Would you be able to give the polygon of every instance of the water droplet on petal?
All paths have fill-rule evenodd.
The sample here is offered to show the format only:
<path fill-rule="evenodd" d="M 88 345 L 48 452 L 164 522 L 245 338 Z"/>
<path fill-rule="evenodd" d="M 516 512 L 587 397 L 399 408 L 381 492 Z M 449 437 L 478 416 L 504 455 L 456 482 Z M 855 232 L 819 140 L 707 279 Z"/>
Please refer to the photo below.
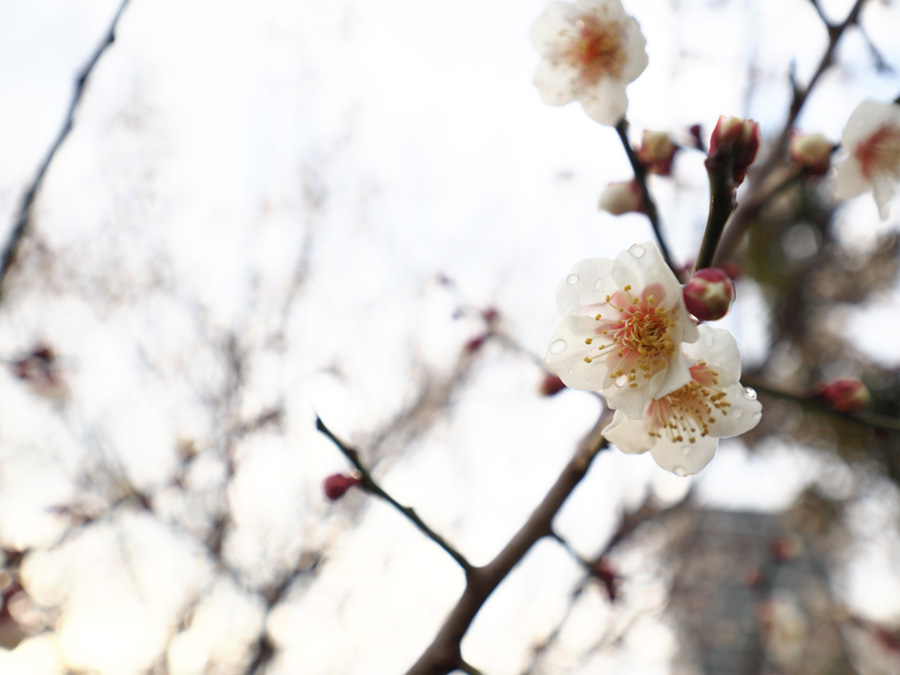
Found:
<path fill-rule="evenodd" d="M 685 468 L 681 466 L 677 466 L 673 468 L 673 473 L 681 477 L 685 477 L 687 474 L 687 472 Z"/>
<path fill-rule="evenodd" d="M 757 421 L 758 421 L 761 419 L 762 415 L 762 413 L 758 411 L 753 414 L 753 419 Z"/>
<path fill-rule="evenodd" d="M 686 445 L 681 448 L 682 452 L 686 457 L 690 455 L 693 449 L 693 447 L 689 445 Z"/>
<path fill-rule="evenodd" d="M 628 382 L 628 379 L 626 375 L 622 375 L 615 380 L 615 385 L 620 388 L 621 388 L 625 387 Z"/>
<path fill-rule="evenodd" d="M 746 387 L 744 391 L 744 395 L 747 399 L 751 400 L 755 400 L 757 397 L 757 393 L 754 389 L 750 387 Z"/>
<path fill-rule="evenodd" d="M 733 418 L 738 419 L 742 417 L 742 410 L 738 408 L 737 408 L 730 412 L 730 413 Z"/>
<path fill-rule="evenodd" d="M 570 274 L 567 278 L 567 283 L 571 285 L 577 284 L 579 280 L 579 279 L 578 275 L 574 274 Z"/>
<path fill-rule="evenodd" d="M 593 286 L 594 290 L 600 290 L 603 284 L 603 280 L 601 279 L 596 279 Z"/>
<path fill-rule="evenodd" d="M 559 354 L 566 350 L 567 344 L 563 339 L 559 339 L 550 344 L 549 350 L 551 354 Z"/>
<path fill-rule="evenodd" d="M 645 252 L 644 247 L 638 244 L 632 246 L 629 250 L 634 257 L 639 258 L 643 256 Z"/>

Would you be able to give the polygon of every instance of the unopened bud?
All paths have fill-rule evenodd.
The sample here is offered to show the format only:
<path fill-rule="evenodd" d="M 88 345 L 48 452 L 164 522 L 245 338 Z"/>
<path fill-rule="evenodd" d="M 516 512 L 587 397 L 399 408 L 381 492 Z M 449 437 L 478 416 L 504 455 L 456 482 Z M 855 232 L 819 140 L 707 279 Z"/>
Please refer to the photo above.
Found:
<path fill-rule="evenodd" d="M 871 395 L 867 387 L 859 380 L 850 378 L 836 380 L 821 387 L 818 393 L 819 397 L 824 400 L 835 410 L 841 412 L 851 412 L 860 410 L 866 407 L 871 399 Z"/>
<path fill-rule="evenodd" d="M 809 175 L 819 176 L 824 175 L 828 171 L 834 146 L 827 138 L 820 134 L 796 134 L 791 137 L 789 147 L 789 154 L 792 161 L 805 169 Z"/>
<path fill-rule="evenodd" d="M 759 124 L 752 120 L 745 120 L 740 118 L 720 116 L 711 136 L 709 154 L 707 165 L 710 171 L 723 171 L 730 165 L 732 169 L 732 180 L 735 185 L 739 185 L 743 181 L 746 171 L 755 159 L 760 146 L 761 138 Z"/>
<path fill-rule="evenodd" d="M 618 596 L 618 587 L 619 577 L 616 570 L 613 568 L 605 557 L 602 557 L 593 563 L 591 568 L 591 572 L 603 585 L 611 603 L 615 602 Z"/>
<path fill-rule="evenodd" d="M 634 181 L 612 183 L 607 186 L 601 195 L 599 202 L 599 208 L 614 215 L 620 215 L 631 212 L 642 212 L 642 196 L 640 186 Z"/>
<path fill-rule="evenodd" d="M 712 321 L 720 319 L 726 315 L 734 301 L 735 295 L 735 289 L 732 280 L 724 270 L 717 268 L 704 268 L 697 271 L 683 289 L 684 302 L 688 311 L 701 321 Z"/>
<path fill-rule="evenodd" d="M 675 154 L 679 147 L 672 142 L 667 132 L 655 131 L 644 131 L 642 137 L 642 144 L 637 153 L 638 158 L 647 168 L 650 173 L 667 176 L 671 174 L 671 170 Z"/>
<path fill-rule="evenodd" d="M 479 351 L 484 345 L 487 340 L 490 336 L 490 334 L 483 334 L 468 340 L 465 344 L 463 350 L 465 352 L 470 354 Z"/>
<path fill-rule="evenodd" d="M 342 474 L 333 474 L 326 478 L 323 485 L 325 496 L 330 500 L 335 501 L 341 498 L 345 494 L 348 489 L 357 485 L 361 482 L 359 478 Z"/>
<path fill-rule="evenodd" d="M 547 373 L 544 377 L 539 387 L 539 391 L 542 396 L 552 396 L 563 390 L 566 386 L 558 376 L 554 373 Z"/>

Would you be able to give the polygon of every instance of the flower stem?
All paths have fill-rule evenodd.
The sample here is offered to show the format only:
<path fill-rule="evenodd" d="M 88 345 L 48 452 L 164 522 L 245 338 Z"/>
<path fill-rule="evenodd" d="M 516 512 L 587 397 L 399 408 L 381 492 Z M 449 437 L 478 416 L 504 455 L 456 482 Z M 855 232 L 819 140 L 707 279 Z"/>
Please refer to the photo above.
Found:
<path fill-rule="evenodd" d="M 350 447 L 338 438 L 334 434 L 317 415 L 316 420 L 316 428 L 332 441 L 338 448 L 350 461 L 360 474 L 361 485 L 366 491 L 375 495 L 386 501 L 413 523 L 416 527 L 445 551 L 461 566 L 468 577 L 474 567 L 464 556 L 424 522 L 416 513 L 413 508 L 401 505 L 377 483 L 365 465 L 360 461 L 358 451 Z"/>
<path fill-rule="evenodd" d="M 673 262 L 662 232 L 658 211 L 647 186 L 646 180 L 647 172 L 646 168 L 638 158 L 627 137 L 628 124 L 627 119 L 623 117 L 615 127 L 624 149 L 634 172 L 634 177 L 641 190 L 642 208 L 651 225 L 661 253 L 665 261 L 672 271 L 678 276 L 678 271 Z"/>
<path fill-rule="evenodd" d="M 714 165 L 707 160 L 706 164 L 710 183 L 710 202 L 708 218 L 697 259 L 695 264 L 694 271 L 711 266 L 726 223 L 737 205 L 734 198 L 735 188 L 732 176 L 733 155 L 726 166 Z"/>

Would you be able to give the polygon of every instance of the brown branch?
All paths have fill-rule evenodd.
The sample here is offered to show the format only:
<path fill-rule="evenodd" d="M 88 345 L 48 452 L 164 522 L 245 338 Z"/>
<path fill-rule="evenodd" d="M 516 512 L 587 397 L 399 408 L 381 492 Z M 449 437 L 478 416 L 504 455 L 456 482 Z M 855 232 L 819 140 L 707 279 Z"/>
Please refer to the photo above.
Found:
<path fill-rule="evenodd" d="M 103 54 L 115 42 L 115 33 L 120 19 L 130 0 L 123 0 L 112 21 L 106 35 L 76 79 L 74 93 L 63 126 L 38 169 L 37 173 L 23 196 L 16 220 L 8 239 L 0 256 L 0 300 L 2 300 L 5 281 L 16 259 L 18 250 L 28 231 L 32 220 L 32 210 L 34 202 L 48 170 L 58 151 L 72 130 L 76 111 L 82 99 L 87 82 Z"/>
<path fill-rule="evenodd" d="M 544 498 L 525 523 L 495 558 L 485 566 L 473 568 L 467 577 L 466 588 L 431 644 L 409 670 L 406 675 L 444 675 L 456 669 L 472 669 L 462 659 L 460 644 L 476 615 L 491 594 L 506 577 L 516 564 L 520 562 L 535 543 L 544 537 L 552 536 L 552 520 L 565 501 L 585 475 L 595 456 L 609 445 L 600 433 L 608 422 L 608 415 L 604 413 L 583 441 L 572 459 L 566 466 Z"/>

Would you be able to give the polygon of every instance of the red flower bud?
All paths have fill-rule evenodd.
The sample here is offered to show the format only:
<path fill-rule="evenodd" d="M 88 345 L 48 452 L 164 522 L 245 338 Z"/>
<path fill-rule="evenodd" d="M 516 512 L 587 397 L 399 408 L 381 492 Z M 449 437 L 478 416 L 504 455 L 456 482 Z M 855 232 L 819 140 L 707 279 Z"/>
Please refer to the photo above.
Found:
<path fill-rule="evenodd" d="M 481 311 L 481 314 L 484 320 L 489 324 L 493 324 L 498 320 L 500 316 L 500 312 L 494 306 L 489 306 Z"/>
<path fill-rule="evenodd" d="M 556 394 L 567 387 L 555 373 L 547 373 L 544 377 L 539 387 L 539 391 L 542 396 L 552 396 Z"/>
<path fill-rule="evenodd" d="M 869 390 L 860 380 L 849 378 L 837 380 L 822 386 L 817 395 L 829 404 L 834 410 L 841 412 L 851 412 L 863 409 L 869 404 L 871 397 Z"/>
<path fill-rule="evenodd" d="M 684 301 L 688 311 L 701 321 L 711 321 L 720 319 L 726 315 L 734 301 L 735 295 L 734 285 L 730 277 L 724 270 L 717 268 L 705 268 L 697 271 L 683 290 Z"/>
<path fill-rule="evenodd" d="M 473 353 L 481 349 L 484 344 L 490 335 L 491 334 L 483 334 L 467 341 L 463 348 L 466 353 Z"/>
<path fill-rule="evenodd" d="M 334 474 L 327 477 L 323 484 L 325 496 L 331 501 L 335 501 L 341 498 L 346 492 L 350 488 L 357 485 L 361 482 L 359 478 L 342 474 Z"/>
<path fill-rule="evenodd" d="M 755 159 L 761 142 L 761 136 L 759 124 L 752 120 L 744 120 L 740 118 L 720 116 L 711 136 L 709 155 L 707 166 L 710 171 L 724 171 L 731 163 L 732 171 L 732 179 L 735 185 L 739 185 L 743 181 L 746 171 Z"/>
<path fill-rule="evenodd" d="M 604 587 L 611 603 L 615 602 L 618 596 L 618 589 L 619 577 L 616 571 L 610 564 L 606 558 L 599 558 L 593 565 L 591 569 L 591 573 L 600 580 Z"/>

